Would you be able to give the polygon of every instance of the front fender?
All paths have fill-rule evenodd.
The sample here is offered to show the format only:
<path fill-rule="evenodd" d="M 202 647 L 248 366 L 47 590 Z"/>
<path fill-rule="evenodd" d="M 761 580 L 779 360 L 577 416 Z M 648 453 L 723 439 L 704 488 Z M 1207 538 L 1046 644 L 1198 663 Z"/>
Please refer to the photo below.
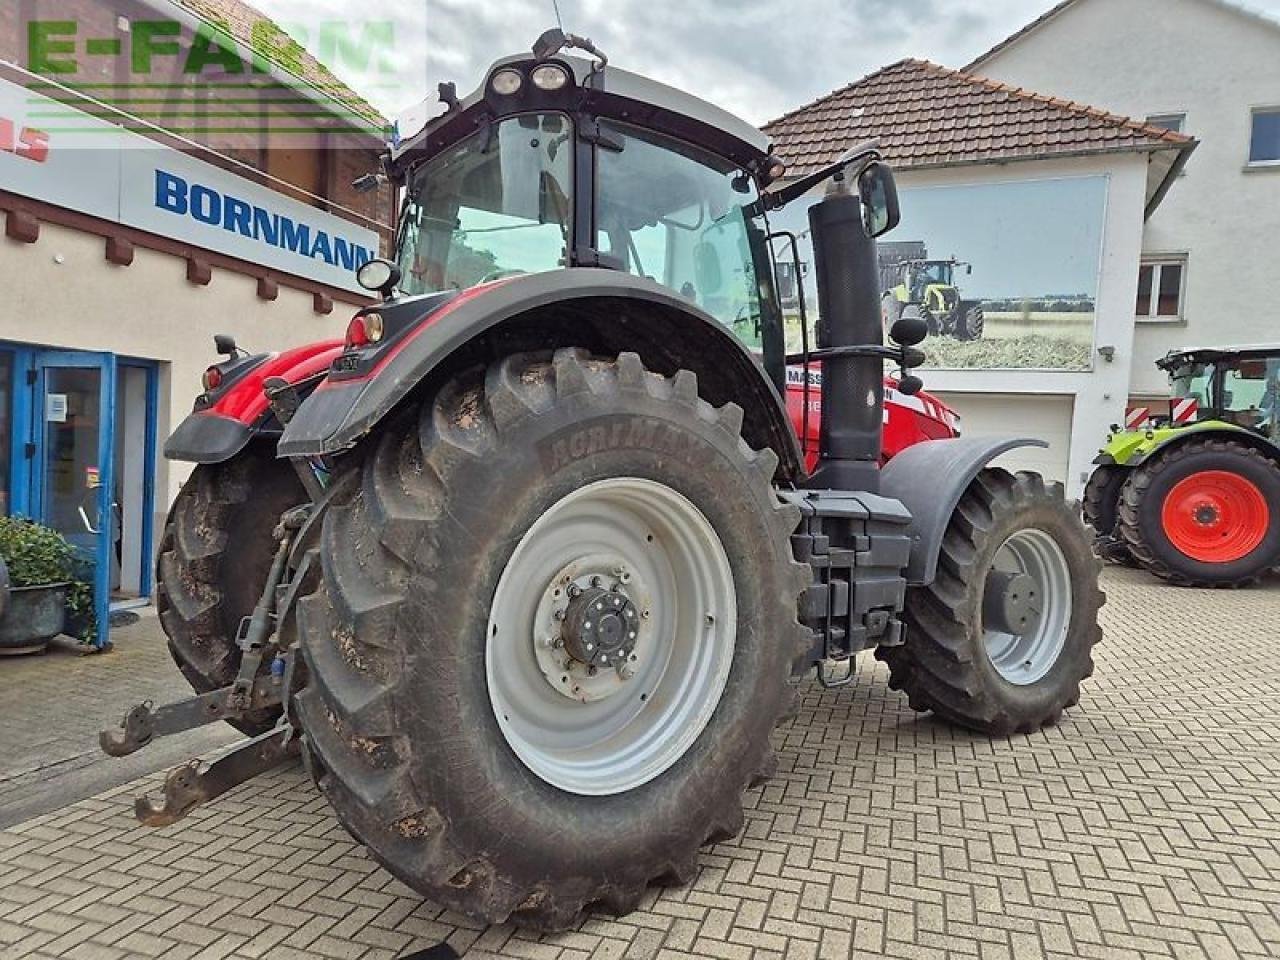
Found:
<path fill-rule="evenodd" d="M 799 445 L 787 417 L 784 400 L 756 359 L 728 329 L 689 301 L 649 279 L 611 270 L 592 268 L 571 268 L 511 278 L 482 288 L 474 288 L 437 307 L 391 350 L 355 376 L 338 368 L 357 355 L 344 355 L 329 376 L 306 401 L 286 428 L 277 449 L 280 456 L 324 456 L 351 448 L 442 364 L 460 350 L 495 330 L 494 350 L 471 351 L 480 357 L 511 348 L 496 329 L 508 321 L 557 323 L 577 343 L 547 340 L 546 346 L 601 344 L 611 349 L 662 355 L 663 365 L 680 366 L 681 343 L 699 343 L 702 353 L 712 355 L 722 381 L 733 386 L 729 396 L 745 408 L 749 438 L 777 449 L 786 475 L 804 475 Z"/>
<path fill-rule="evenodd" d="M 1248 438 L 1251 442 L 1259 439 L 1257 434 L 1243 427 L 1221 420 L 1206 420 L 1183 426 L 1164 426 L 1145 431 L 1122 431 L 1113 435 L 1094 461 L 1098 465 L 1140 466 L 1169 445 L 1189 437 L 1210 433 L 1227 433 Z"/>
<path fill-rule="evenodd" d="M 271 355 L 245 372 L 212 397 L 201 395 L 193 412 L 184 419 L 165 442 L 164 453 L 166 459 L 208 464 L 226 461 L 241 451 L 263 428 L 268 419 L 269 405 L 263 387 L 266 378 L 279 377 L 295 385 L 318 378 L 342 351 L 341 339 L 316 342 Z"/>
<path fill-rule="evenodd" d="M 883 468 L 881 475 L 881 494 L 901 501 L 911 513 L 912 549 L 905 576 L 911 585 L 929 584 L 934 579 L 943 536 L 961 496 L 981 470 L 1001 454 L 1020 447 L 1048 447 L 1045 441 L 1028 438 L 961 437 L 922 442 L 902 451 Z"/>

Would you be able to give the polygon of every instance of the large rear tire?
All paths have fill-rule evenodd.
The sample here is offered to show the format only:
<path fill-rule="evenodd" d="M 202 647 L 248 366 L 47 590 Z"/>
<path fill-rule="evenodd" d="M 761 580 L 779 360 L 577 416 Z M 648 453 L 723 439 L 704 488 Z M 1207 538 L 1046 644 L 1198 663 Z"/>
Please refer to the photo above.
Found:
<path fill-rule="evenodd" d="M 981 304 L 974 302 L 962 302 L 958 308 L 955 334 L 957 339 L 964 341 L 975 341 L 983 338 L 985 326 L 985 315 Z"/>
<path fill-rule="evenodd" d="M 1251 447 L 1222 438 L 1191 438 L 1179 443 L 1135 470 L 1121 493 L 1117 527 L 1120 537 L 1139 564 L 1155 575 L 1177 585 L 1207 587 L 1239 587 L 1253 584 L 1280 562 L 1280 464 Z"/>
<path fill-rule="evenodd" d="M 1094 551 L 1104 560 L 1131 567 L 1138 566 L 1127 546 L 1118 536 L 1116 531 L 1119 501 L 1123 487 L 1132 472 L 1129 468 L 1111 465 L 1101 465 L 1096 468 L 1085 487 L 1082 502 L 1082 513 L 1085 522 L 1095 533 Z"/>
<path fill-rule="evenodd" d="M 935 581 L 908 591 L 904 614 L 907 630 L 905 645 L 876 650 L 890 668 L 890 687 L 905 691 L 913 709 L 931 712 L 961 726 L 996 735 L 1030 732 L 1057 722 L 1065 709 L 1078 703 L 1081 682 L 1092 674 L 1092 647 L 1102 638 L 1097 614 L 1105 598 L 1098 586 L 1099 563 L 1090 550 L 1089 539 L 1075 511 L 1066 504 L 1060 484 L 1047 488 L 1039 475 L 984 469 L 961 498 L 945 533 Z"/>
<path fill-rule="evenodd" d="M 271 534 L 282 512 L 309 499 L 292 468 L 275 459 L 270 448 L 254 445 L 224 463 L 197 466 L 172 505 L 165 526 L 157 562 L 157 608 L 173 659 L 194 690 L 203 693 L 232 683 L 240 666 L 241 652 L 234 640 L 242 618 L 250 614 L 262 592 L 276 545 Z M 250 737 L 270 729 L 279 715 L 279 709 L 256 711 L 229 722 Z"/>
<path fill-rule="evenodd" d="M 294 701 L 304 730 L 304 760 L 341 821 L 398 878 L 433 900 L 486 922 L 512 921 L 537 928 L 564 928 L 595 902 L 618 914 L 634 908 L 649 882 L 691 880 L 699 846 L 739 832 L 744 788 L 772 768 L 769 734 L 793 698 L 786 679 L 806 638 L 795 616 L 807 569 L 793 561 L 788 540 L 799 516 L 773 493 L 774 453 L 751 451 L 740 438 L 742 411 L 732 403 L 716 410 L 698 397 L 695 375 L 683 370 L 670 379 L 646 371 L 633 353 L 609 362 L 566 348 L 553 355 L 517 355 L 457 378 L 421 406 L 382 428 L 365 455 L 362 482 L 326 514 L 321 541 L 323 576 L 316 592 L 302 600 L 298 620 L 310 682 Z M 606 647 L 611 660 L 588 661 Z"/>

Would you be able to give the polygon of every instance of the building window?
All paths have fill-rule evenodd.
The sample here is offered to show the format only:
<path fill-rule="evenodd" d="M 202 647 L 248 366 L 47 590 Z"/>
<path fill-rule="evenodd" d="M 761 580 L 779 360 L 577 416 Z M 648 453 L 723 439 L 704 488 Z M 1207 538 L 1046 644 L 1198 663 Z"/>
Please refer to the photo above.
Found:
<path fill-rule="evenodd" d="M 1249 160 L 1250 165 L 1263 165 L 1280 164 L 1280 107 L 1254 110 L 1252 118 L 1251 138 Z"/>
<path fill-rule="evenodd" d="M 1145 121 L 1147 125 L 1178 133 L 1184 133 L 1186 113 L 1171 113 L 1148 116 Z"/>
<path fill-rule="evenodd" d="M 1143 262 L 1140 268 L 1136 312 L 1137 319 L 1141 321 L 1170 321 L 1182 319 L 1182 304 L 1185 285 L 1186 263 L 1185 258 Z"/>

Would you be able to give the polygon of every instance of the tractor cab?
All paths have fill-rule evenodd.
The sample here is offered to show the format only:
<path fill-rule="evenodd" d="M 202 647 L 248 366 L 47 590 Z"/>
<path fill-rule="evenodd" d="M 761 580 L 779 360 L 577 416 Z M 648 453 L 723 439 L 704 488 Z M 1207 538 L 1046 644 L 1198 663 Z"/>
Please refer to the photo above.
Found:
<path fill-rule="evenodd" d="M 1280 418 L 1277 413 L 1277 404 L 1280 399 L 1280 345 L 1260 345 L 1238 348 L 1196 349 L 1170 353 L 1158 365 L 1169 373 L 1171 381 L 1171 421 L 1177 423 L 1221 421 L 1259 433 L 1274 442 L 1280 442 Z"/>
<path fill-rule="evenodd" d="M 563 49 L 577 40 L 551 30 L 530 55 L 505 58 L 492 65 L 482 86 L 464 100 L 442 86 L 443 111 L 419 132 L 394 147 L 383 161 L 389 176 L 405 187 L 396 248 L 397 294 L 411 296 L 451 293 L 516 276 L 572 267 L 606 267 L 653 280 L 718 320 L 750 347 L 776 355 L 771 366 L 781 371 L 781 310 L 774 290 L 762 192 L 785 171 L 769 153 L 768 139 L 751 125 L 694 97 L 610 65 L 603 57 L 564 56 Z"/>

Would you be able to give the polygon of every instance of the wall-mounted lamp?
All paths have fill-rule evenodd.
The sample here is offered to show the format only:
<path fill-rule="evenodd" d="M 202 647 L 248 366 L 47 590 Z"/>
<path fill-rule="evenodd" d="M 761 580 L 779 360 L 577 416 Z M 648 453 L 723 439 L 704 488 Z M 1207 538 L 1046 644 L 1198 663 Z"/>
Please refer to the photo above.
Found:
<path fill-rule="evenodd" d="M 1097 351 L 1107 363 L 1113 362 L 1116 350 L 1114 346 L 1110 345 L 1098 346 Z"/>

